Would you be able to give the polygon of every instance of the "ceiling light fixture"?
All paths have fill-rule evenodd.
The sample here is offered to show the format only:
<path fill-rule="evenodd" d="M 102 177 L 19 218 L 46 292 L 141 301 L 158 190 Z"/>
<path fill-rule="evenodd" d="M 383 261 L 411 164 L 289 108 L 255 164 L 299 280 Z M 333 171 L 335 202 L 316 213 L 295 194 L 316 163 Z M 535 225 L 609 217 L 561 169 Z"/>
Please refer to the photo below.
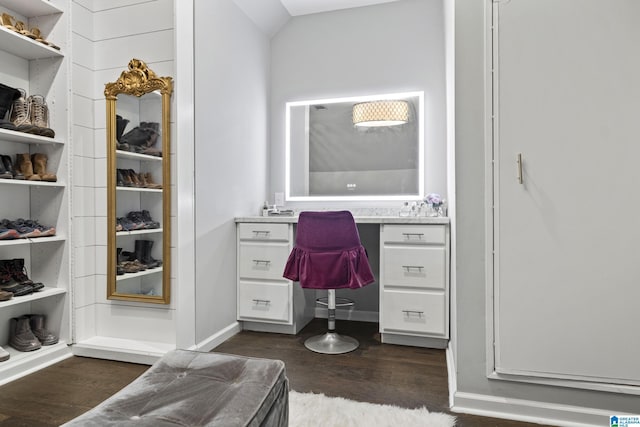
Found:
<path fill-rule="evenodd" d="M 399 100 L 379 100 L 368 102 L 358 103 L 353 106 L 353 122 L 355 126 L 369 127 L 384 126 L 391 126 L 404 124 L 408 122 L 409 108 L 407 101 Z"/>

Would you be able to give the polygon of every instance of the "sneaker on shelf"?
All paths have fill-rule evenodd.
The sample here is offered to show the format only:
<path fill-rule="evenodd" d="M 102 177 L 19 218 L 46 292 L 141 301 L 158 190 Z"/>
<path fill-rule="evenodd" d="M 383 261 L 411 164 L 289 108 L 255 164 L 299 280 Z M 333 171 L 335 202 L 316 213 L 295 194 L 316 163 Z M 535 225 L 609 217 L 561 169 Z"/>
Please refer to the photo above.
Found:
<path fill-rule="evenodd" d="M 29 104 L 29 111 L 31 115 L 31 124 L 36 127 L 36 131 L 39 135 L 52 138 L 56 136 L 54 130 L 49 127 L 49 112 L 47 104 L 43 96 L 41 95 L 30 95 L 27 100 Z"/>
<path fill-rule="evenodd" d="M 3 362 L 9 359 L 10 357 L 10 353 L 9 353 L 1 347 L 0 348 L 0 362 Z"/>

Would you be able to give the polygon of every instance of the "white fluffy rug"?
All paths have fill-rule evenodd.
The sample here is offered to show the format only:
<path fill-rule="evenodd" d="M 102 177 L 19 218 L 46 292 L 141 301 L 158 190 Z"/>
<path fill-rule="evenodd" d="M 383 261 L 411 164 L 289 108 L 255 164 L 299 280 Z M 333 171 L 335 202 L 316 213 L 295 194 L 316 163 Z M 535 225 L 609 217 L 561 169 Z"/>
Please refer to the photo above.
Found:
<path fill-rule="evenodd" d="M 441 413 L 430 413 L 426 408 L 408 409 L 390 405 L 383 405 L 361 402 L 335 397 L 328 397 L 321 394 L 289 392 L 289 427 L 296 427 L 392 427 L 453 427 L 455 422 L 455 417 Z"/>

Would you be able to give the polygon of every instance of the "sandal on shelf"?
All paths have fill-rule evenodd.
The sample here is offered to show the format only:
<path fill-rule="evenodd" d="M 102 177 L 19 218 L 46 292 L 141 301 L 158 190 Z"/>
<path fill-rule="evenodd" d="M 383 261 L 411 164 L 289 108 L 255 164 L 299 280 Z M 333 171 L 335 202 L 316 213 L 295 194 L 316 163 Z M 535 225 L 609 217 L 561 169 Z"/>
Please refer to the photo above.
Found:
<path fill-rule="evenodd" d="M 2 25 L 3 26 L 10 30 L 14 31 L 19 32 L 16 28 L 14 22 L 15 18 L 7 13 L 2 13 L 0 16 L 0 21 Z"/>
<path fill-rule="evenodd" d="M 30 32 L 33 36 L 32 38 L 41 43 L 51 47 L 57 50 L 60 50 L 60 47 L 45 39 L 42 36 L 40 29 L 37 27 L 32 27 Z"/>
<path fill-rule="evenodd" d="M 16 21 L 15 26 L 15 31 L 22 35 L 32 39 L 36 39 L 36 36 L 26 28 L 26 25 L 21 21 Z"/>

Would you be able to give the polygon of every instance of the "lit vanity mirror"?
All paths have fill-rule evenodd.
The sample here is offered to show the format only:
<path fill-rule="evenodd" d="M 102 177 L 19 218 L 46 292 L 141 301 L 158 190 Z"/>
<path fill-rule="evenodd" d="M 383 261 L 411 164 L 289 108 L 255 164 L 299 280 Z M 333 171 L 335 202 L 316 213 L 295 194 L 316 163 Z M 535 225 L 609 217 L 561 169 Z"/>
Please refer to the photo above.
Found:
<path fill-rule="evenodd" d="M 406 200 L 419 199 L 423 196 L 424 176 L 424 107 L 423 92 L 410 92 L 356 97 L 290 102 L 286 104 L 286 198 L 291 201 L 320 200 Z"/>
<path fill-rule="evenodd" d="M 107 257 L 107 298 L 112 299 L 163 304 L 170 304 L 170 200 L 170 99 L 173 85 L 171 77 L 159 77 L 140 60 L 133 59 L 117 81 L 105 85 L 107 116 Z"/>

